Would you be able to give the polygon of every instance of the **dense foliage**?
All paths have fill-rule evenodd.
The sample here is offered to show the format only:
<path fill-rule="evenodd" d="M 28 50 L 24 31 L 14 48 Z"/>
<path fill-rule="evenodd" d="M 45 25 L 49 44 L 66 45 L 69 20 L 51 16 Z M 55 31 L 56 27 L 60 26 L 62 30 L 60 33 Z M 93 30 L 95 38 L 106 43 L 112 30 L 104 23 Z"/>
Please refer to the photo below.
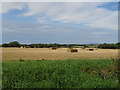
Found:
<path fill-rule="evenodd" d="M 68 47 L 67 48 L 73 47 L 77 46 L 75 47 L 79 46 L 88 47 L 87 45 L 73 44 L 60 44 L 56 43 L 50 44 L 44 44 L 40 43 L 36 44 L 18 44 L 20 43 L 16 41 L 12 41 L 14 42 L 6 43 L 2 44 L 2 47 L 22 47 L 20 46 L 24 47 L 37 48 L 44 48 L 57 47 L 59 48 L 60 47 L 64 48 Z"/>
<path fill-rule="evenodd" d="M 99 48 L 104 49 L 120 49 L 120 43 L 114 44 L 109 44 L 103 43 L 105 44 L 101 44 L 97 47 Z"/>
<path fill-rule="evenodd" d="M 78 47 L 85 48 L 91 48 L 91 47 L 95 48 L 108 49 L 120 49 L 120 43 L 112 44 L 106 44 L 108 43 L 100 44 L 60 44 L 56 43 L 52 44 L 44 44 L 40 43 L 36 44 L 20 44 L 20 43 L 16 41 L 12 41 L 14 42 L 6 43 L 2 44 L 2 47 L 22 47 L 35 48 L 47 48 L 54 47 L 61 48 L 59 47 L 64 48 Z"/>
<path fill-rule="evenodd" d="M 2 82 L 3 88 L 114 88 L 118 87 L 118 82 L 117 69 L 116 62 L 112 60 L 59 60 L 51 61 L 47 60 L 29 61 L 19 60 L 21 61 L 9 61 L 3 62 L 3 71 Z"/>
<path fill-rule="evenodd" d="M 2 47 L 20 47 L 22 45 L 18 43 L 20 42 L 14 41 L 13 42 L 7 43 L 2 44 Z"/>

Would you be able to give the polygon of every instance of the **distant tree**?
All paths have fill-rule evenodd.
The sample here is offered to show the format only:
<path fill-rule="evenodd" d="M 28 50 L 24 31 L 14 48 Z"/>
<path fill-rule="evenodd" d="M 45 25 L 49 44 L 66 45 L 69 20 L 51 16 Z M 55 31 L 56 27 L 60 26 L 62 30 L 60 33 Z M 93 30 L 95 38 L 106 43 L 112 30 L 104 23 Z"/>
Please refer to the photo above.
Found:
<path fill-rule="evenodd" d="M 2 44 L 2 47 L 8 47 L 10 46 L 6 43 Z"/>
<path fill-rule="evenodd" d="M 120 48 L 120 42 L 118 43 L 116 43 L 116 46 L 119 50 Z"/>
<path fill-rule="evenodd" d="M 26 44 L 21 44 L 21 46 L 25 47 L 29 45 Z"/>
<path fill-rule="evenodd" d="M 8 43 L 9 47 L 18 47 L 22 46 L 18 43 L 20 42 L 14 41 L 12 42 L 10 42 L 9 45 Z"/>
<path fill-rule="evenodd" d="M 119 43 L 115 44 L 109 44 L 106 43 L 98 45 L 98 48 L 105 49 L 120 49 L 120 44 Z"/>
<path fill-rule="evenodd" d="M 82 45 L 85 47 L 83 48 L 88 48 L 90 46 L 86 45 Z"/>

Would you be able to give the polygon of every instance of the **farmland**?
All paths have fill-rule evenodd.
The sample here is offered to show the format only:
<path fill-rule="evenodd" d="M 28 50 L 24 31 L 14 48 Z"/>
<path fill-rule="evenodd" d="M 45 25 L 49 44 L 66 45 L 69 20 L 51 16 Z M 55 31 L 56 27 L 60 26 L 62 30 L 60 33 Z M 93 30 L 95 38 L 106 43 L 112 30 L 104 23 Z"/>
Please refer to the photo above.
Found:
<path fill-rule="evenodd" d="M 0 27 L 1 25 L 0 40 L 0 84 L 0 88 L 6 89 L 10 90 L 16 88 L 31 89 L 42 88 L 46 89 L 53 88 L 56 90 L 56 88 L 64 88 L 68 89 L 75 88 L 81 89 L 82 88 L 114 88 L 119 90 L 120 86 L 120 82 L 119 78 L 120 74 L 120 45 L 119 34 L 120 36 L 119 27 L 119 20 L 120 2 L 116 2 L 119 0 L 110 1 L 106 0 L 101 2 L 98 0 L 91 0 L 92 2 L 88 0 L 83 1 L 79 3 L 79 0 L 61 0 L 53 2 L 49 1 L 50 0 L 45 1 L 33 0 L 35 1 L 29 0 L 25 0 L 20 1 L 16 0 L 8 1 L 10 0 L 1 0 L 0 7 L 0 13 L 1 19 Z"/>
<path fill-rule="evenodd" d="M 78 50 L 79 51 L 74 53 L 68 52 L 68 48 L 59 48 L 55 50 L 53 50 L 50 48 L 2 48 L 2 59 L 5 60 L 18 60 L 22 59 L 27 60 L 45 60 L 43 59 L 50 60 L 58 60 L 73 59 L 117 59 L 118 57 L 118 50 L 116 49 L 100 49 L 92 51 L 86 50 L 86 49 L 84 50 L 80 48 L 77 48 Z"/>
<path fill-rule="evenodd" d="M 93 60 L 83 60 L 77 59 L 79 60 L 74 60 L 70 59 L 72 60 L 52 60 L 54 61 L 46 60 L 27 61 L 21 60 L 23 61 L 3 61 L 3 88 L 114 88 L 118 87 L 118 78 L 117 73 L 118 73 L 117 69 L 116 62 L 117 61 L 109 59 Z"/>
<path fill-rule="evenodd" d="M 2 70 L 3 68 L 2 75 L 2 84 L 3 88 L 114 88 L 118 87 L 118 69 L 117 64 L 118 54 L 118 50 L 116 49 L 94 49 L 93 51 L 89 51 L 89 49 L 75 48 L 79 51 L 77 52 L 70 52 L 68 48 L 59 48 L 55 49 L 49 48 L 2 48 Z"/>

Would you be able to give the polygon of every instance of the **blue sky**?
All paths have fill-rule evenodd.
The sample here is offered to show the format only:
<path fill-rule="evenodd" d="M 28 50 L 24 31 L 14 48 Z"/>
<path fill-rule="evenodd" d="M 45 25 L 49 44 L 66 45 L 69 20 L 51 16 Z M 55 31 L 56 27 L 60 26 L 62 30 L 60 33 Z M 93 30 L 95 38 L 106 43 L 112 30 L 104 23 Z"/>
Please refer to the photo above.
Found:
<path fill-rule="evenodd" d="M 8 3 L 3 3 L 2 8 L 2 13 L 1 11 L 3 21 L 2 22 L 3 28 L 2 26 L 3 43 L 7 43 L 13 41 L 18 41 L 21 43 L 72 43 L 77 44 L 100 43 L 117 43 L 118 41 L 118 7 L 117 2 L 102 2 L 104 3 L 98 2 L 87 2 L 81 3 L 83 2 L 72 3 L 68 2 L 54 3 L 50 2 L 42 3 L 32 3 L 34 2 L 28 3 L 18 3 L 12 2 L 10 3 L 6 2 Z"/>

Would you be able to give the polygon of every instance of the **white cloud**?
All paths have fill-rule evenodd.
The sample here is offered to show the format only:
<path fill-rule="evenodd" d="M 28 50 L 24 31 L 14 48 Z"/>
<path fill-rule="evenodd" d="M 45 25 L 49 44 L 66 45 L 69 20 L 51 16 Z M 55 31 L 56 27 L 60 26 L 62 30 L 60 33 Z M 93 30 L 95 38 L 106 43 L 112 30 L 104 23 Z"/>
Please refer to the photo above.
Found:
<path fill-rule="evenodd" d="M 49 19 L 53 21 L 59 21 L 65 23 L 73 23 L 80 24 L 84 23 L 89 26 L 94 27 L 102 28 L 111 29 L 117 30 L 118 25 L 117 23 L 118 17 L 117 19 L 118 14 L 117 11 L 111 11 L 104 8 L 98 8 L 98 6 L 105 4 L 103 3 L 85 3 L 87 2 L 83 3 L 82 2 L 80 3 L 67 3 L 63 2 L 65 3 L 27 3 L 27 4 L 29 8 L 28 12 L 24 13 L 25 16 L 37 15 L 38 14 L 43 14 L 44 19 L 42 19 L 42 21 L 46 21 L 46 19 Z M 42 16 L 38 17 L 38 21 L 42 22 L 41 21 L 41 17 Z"/>
<path fill-rule="evenodd" d="M 101 15 L 102 14 L 105 16 L 102 17 L 98 15 L 97 19 L 92 21 L 92 22 L 87 25 L 94 27 L 103 28 L 109 29 L 118 30 L 118 12 L 116 11 L 112 12 L 114 11 L 108 11 L 110 12 L 107 11 L 103 12 L 105 11 L 101 11 Z M 104 15 L 105 13 L 106 15 Z"/>
<path fill-rule="evenodd" d="M 98 8 L 98 6 L 105 4 L 103 3 L 87 2 L 73 3 L 59 2 L 53 3 L 45 2 L 47 3 L 42 2 L 38 3 L 30 2 L 31 3 L 26 3 L 27 7 L 27 11 L 23 14 L 21 15 L 26 16 L 37 16 L 37 20 L 41 23 L 43 23 L 47 22 L 48 19 L 52 21 L 59 21 L 63 23 L 84 24 L 88 26 L 102 28 L 117 30 L 118 24 L 118 11 L 111 11 L 104 8 Z M 21 9 L 25 8 L 25 4 L 21 3 L 5 3 L 3 7 L 3 13 L 8 12 L 10 10 L 17 9 L 21 10 Z"/>
<path fill-rule="evenodd" d="M 0 4 L 0 10 L 1 8 L 0 13 L 6 13 L 10 11 L 11 10 L 21 10 L 25 7 L 24 3 L 20 3 L 16 2 L 12 3 L 13 2 L 5 2 L 4 4 L 3 2 L 1 6 Z"/>
<path fill-rule="evenodd" d="M 1 0 L 1 2 L 118 2 L 120 0 Z"/>
<path fill-rule="evenodd" d="M 118 39 L 117 32 L 118 31 L 110 30 L 101 29 L 97 30 L 97 28 L 86 27 L 82 27 L 78 26 L 79 27 L 64 24 L 60 25 L 53 24 L 35 23 L 27 22 L 29 23 L 21 22 L 14 22 L 4 21 L 3 24 L 3 33 L 2 31 L 3 38 L 3 42 L 9 42 L 14 40 L 15 39 L 19 41 L 21 41 L 25 40 L 24 42 L 25 44 L 27 40 L 30 40 L 31 44 L 34 40 L 35 42 L 33 43 L 37 43 L 36 41 L 43 43 L 55 43 L 53 42 L 60 43 L 95 43 L 112 42 L 117 42 L 117 37 Z"/>
<path fill-rule="evenodd" d="M 92 32 L 91 34 L 99 36 L 97 35 L 100 35 L 109 34 L 106 32 Z"/>

